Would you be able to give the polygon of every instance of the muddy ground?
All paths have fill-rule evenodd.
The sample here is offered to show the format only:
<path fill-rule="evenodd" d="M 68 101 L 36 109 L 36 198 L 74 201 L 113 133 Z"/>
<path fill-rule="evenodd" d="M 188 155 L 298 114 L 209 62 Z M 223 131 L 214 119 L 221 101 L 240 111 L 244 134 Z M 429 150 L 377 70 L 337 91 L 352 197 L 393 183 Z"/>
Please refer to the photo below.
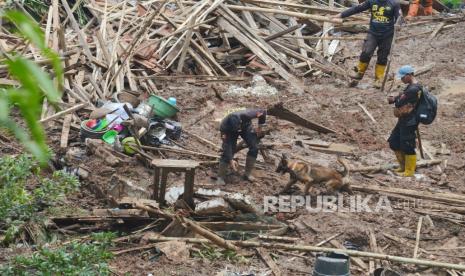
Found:
<path fill-rule="evenodd" d="M 187 130 L 221 145 L 216 119 L 220 119 L 229 108 L 263 106 L 279 101 L 285 102 L 285 106 L 305 118 L 336 130 L 337 134 L 321 134 L 298 127 L 288 122 L 269 117 L 268 124 L 277 128 L 262 141 L 277 145 L 269 153 L 275 162 L 267 163 L 259 156 L 259 167 L 255 173 L 257 180 L 252 183 L 243 182 L 236 175 L 229 178 L 231 183 L 224 187 L 217 187 L 211 177 L 215 175 L 215 167 L 204 167 L 197 171 L 195 180 L 197 187 L 219 188 L 251 195 L 257 204 L 262 205 L 264 196 L 277 194 L 289 178 L 275 173 L 275 165 L 282 153 L 316 163 L 340 169 L 335 156 L 311 150 L 295 140 L 312 139 L 346 144 L 356 148 L 354 154 L 345 157 L 352 167 L 384 164 L 394 162 L 394 156 L 387 146 L 386 139 L 396 122 L 386 98 L 387 94 L 373 88 L 374 58 L 363 81 L 356 88 L 349 88 L 342 82 L 330 77 L 308 78 L 306 82 L 308 93 L 297 95 L 287 90 L 286 83 L 276 82 L 272 83 L 278 88 L 278 95 L 260 97 L 229 95 L 225 92 L 231 84 L 223 83 L 218 86 L 225 100 L 221 102 L 206 84 L 188 85 L 182 82 L 166 84 L 161 96 L 175 96 L 182 111 L 179 115 L 180 122 L 185 124 L 195 118 L 205 109 L 207 100 L 213 101 L 216 106 L 215 112 Z M 426 36 L 415 37 L 399 41 L 395 47 L 392 64 L 394 70 L 405 64 L 410 64 L 418 68 L 434 63 L 433 69 L 417 78 L 421 83 L 427 85 L 440 102 L 437 120 L 432 125 L 420 127 L 423 142 L 432 154 L 444 144 L 450 155 L 436 153 L 435 157 L 448 159 L 447 166 L 441 173 L 437 167 L 417 169 L 417 178 L 400 178 L 389 172 L 364 175 L 352 172 L 351 180 L 358 185 L 380 185 L 417 190 L 445 192 L 464 194 L 465 132 L 463 121 L 465 114 L 465 38 L 463 34 L 465 23 L 459 23 L 454 28 L 441 32 L 432 41 Z M 362 250 L 370 251 L 368 229 L 372 230 L 383 253 L 396 256 L 412 257 L 417 225 L 420 215 L 404 204 L 407 202 L 393 202 L 393 212 L 367 213 L 347 213 L 307 212 L 303 209 L 293 213 L 269 213 L 290 226 L 287 236 L 300 238 L 302 244 L 313 245 L 335 234 L 342 233 L 335 239 L 341 243 L 350 242 Z M 220 260 L 216 261 L 194 257 L 181 264 L 169 260 L 165 257 L 153 258 L 153 251 L 122 254 L 111 262 L 114 271 L 121 275 L 128 273 L 135 275 L 214 275 L 222 271 L 236 272 L 240 275 L 269 275 L 269 268 L 256 256 L 248 257 L 245 262 Z M 124 166 L 112 167 L 105 165 L 101 159 L 91 155 L 83 157 L 74 164 L 83 164 L 91 171 L 91 176 L 83 182 L 84 190 L 70 203 L 77 208 L 88 210 L 109 205 L 95 189 L 108 190 L 114 174 L 123 175 L 149 191 L 153 172 L 133 157 Z M 432 217 L 434 227 L 425 225 L 421 233 L 420 248 L 427 250 L 444 246 L 452 248 L 465 245 L 464 225 Z M 270 250 L 283 275 L 305 275 L 312 271 L 314 256 L 307 254 L 300 257 L 281 251 Z M 341 41 L 343 50 L 334 57 L 333 61 L 350 70 L 357 62 L 356 58 L 342 60 L 342 57 L 355 56 L 360 52 L 362 41 Z M 454 263 L 465 263 L 465 255 L 462 250 L 445 250 L 426 253 L 420 251 L 419 258 Z M 445 275 L 446 271 L 391 263 L 391 267 L 408 275 Z M 187 149 L 205 153 L 215 154 L 215 150 L 184 134 L 180 144 Z M 50 128 L 49 132 L 51 142 L 57 150 L 57 155 L 64 155 L 65 151 L 58 149 L 60 131 Z M 402 35 L 412 35 L 436 26 L 432 24 L 426 26 L 413 26 L 402 29 Z M 80 147 L 77 130 L 71 130 L 72 145 Z M 389 240 L 385 233 L 406 239 L 408 243 Z M 183 182 L 179 175 L 169 178 L 173 187 Z M 358 103 L 366 107 L 375 119 L 376 124 L 363 112 Z M 17 145 L 3 147 L 3 153 L 15 153 Z M 362 271 L 352 264 L 352 275 L 365 275 Z M 396 83 L 390 93 L 397 93 L 403 87 Z M 303 186 L 290 192 L 295 195 L 302 194 Z M 243 163 L 246 151 L 239 153 L 239 160 Z M 317 193 L 325 193 L 324 187 L 317 187 Z M 368 195 L 356 191 L 356 195 Z"/>

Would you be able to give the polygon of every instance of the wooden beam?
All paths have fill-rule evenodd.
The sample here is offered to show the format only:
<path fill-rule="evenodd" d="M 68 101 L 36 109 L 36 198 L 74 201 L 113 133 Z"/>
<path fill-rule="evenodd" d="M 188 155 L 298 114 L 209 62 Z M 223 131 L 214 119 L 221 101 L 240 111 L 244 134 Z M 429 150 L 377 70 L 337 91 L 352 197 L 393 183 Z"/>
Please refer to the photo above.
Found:
<path fill-rule="evenodd" d="M 277 117 L 277 118 L 289 121 L 303 127 L 317 131 L 321 133 L 335 133 L 336 131 L 326 127 L 307 120 L 298 115 L 291 111 L 285 108 L 282 103 L 278 103 L 267 109 L 267 114 Z"/>

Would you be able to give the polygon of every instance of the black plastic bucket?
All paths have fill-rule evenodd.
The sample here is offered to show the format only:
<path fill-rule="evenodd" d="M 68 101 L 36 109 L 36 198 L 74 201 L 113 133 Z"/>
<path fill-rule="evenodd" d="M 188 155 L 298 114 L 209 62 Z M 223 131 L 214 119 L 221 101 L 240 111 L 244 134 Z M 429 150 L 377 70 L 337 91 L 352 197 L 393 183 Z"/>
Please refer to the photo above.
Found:
<path fill-rule="evenodd" d="M 313 276 L 350 276 L 350 260 L 348 255 L 340 253 L 334 253 L 334 252 L 325 256 L 321 256 L 317 257 L 314 268 L 313 272 Z"/>

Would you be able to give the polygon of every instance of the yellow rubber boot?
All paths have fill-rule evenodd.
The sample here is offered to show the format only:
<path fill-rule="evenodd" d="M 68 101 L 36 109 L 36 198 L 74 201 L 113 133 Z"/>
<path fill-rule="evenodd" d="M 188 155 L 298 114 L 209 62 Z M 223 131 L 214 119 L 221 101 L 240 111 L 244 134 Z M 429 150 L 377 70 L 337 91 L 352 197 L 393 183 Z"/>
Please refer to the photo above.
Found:
<path fill-rule="evenodd" d="M 384 79 L 385 69 L 386 69 L 386 65 L 384 65 L 376 64 L 375 69 L 375 85 L 374 83 L 375 88 L 381 88 L 383 79 Z"/>
<path fill-rule="evenodd" d="M 363 62 L 359 61 L 358 66 L 357 64 L 355 71 L 356 69 L 356 74 L 351 77 L 357 80 L 361 80 L 363 77 L 368 67 L 368 63 Z"/>
<path fill-rule="evenodd" d="M 414 176 L 415 171 L 416 167 L 416 156 L 415 154 L 413 155 L 405 155 L 405 169 L 404 173 L 400 174 L 400 176 L 409 177 Z"/>
<path fill-rule="evenodd" d="M 405 156 L 403 152 L 401 151 L 394 151 L 395 153 L 396 158 L 399 164 L 399 168 L 395 169 L 394 172 L 399 173 L 403 173 L 405 170 Z"/>

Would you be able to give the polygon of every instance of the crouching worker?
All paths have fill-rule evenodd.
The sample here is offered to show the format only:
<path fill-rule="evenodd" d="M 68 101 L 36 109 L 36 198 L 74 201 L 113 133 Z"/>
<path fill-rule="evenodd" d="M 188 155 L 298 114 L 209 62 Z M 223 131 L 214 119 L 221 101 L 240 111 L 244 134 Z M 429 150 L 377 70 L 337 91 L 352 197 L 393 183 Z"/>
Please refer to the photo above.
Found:
<path fill-rule="evenodd" d="M 395 104 L 394 115 L 399 119 L 388 140 L 390 148 L 394 151 L 400 166 L 396 171 L 400 176 L 410 177 L 414 175 L 416 167 L 416 154 L 415 150 L 416 146 L 416 132 L 418 125 L 418 123 L 415 110 L 419 99 L 421 95 L 422 87 L 416 80 L 414 76 L 414 68 L 408 65 L 400 67 L 396 77 L 399 78 L 408 86 L 396 97 L 390 96 L 388 99 L 389 104 Z"/>
<path fill-rule="evenodd" d="M 248 150 L 243 178 L 244 180 L 253 181 L 251 174 L 254 168 L 258 152 L 258 138 L 257 138 L 266 122 L 266 109 L 256 108 L 258 109 L 246 109 L 234 112 L 226 116 L 222 121 L 220 127 L 222 142 L 222 154 L 220 159 L 217 184 L 221 185 L 225 185 L 225 178 L 229 165 L 234 170 L 236 170 L 236 165 L 233 159 L 236 150 L 237 140 L 239 136 L 244 140 L 249 150 Z M 258 118 L 258 128 L 253 129 L 252 124 L 252 119 Z"/>

